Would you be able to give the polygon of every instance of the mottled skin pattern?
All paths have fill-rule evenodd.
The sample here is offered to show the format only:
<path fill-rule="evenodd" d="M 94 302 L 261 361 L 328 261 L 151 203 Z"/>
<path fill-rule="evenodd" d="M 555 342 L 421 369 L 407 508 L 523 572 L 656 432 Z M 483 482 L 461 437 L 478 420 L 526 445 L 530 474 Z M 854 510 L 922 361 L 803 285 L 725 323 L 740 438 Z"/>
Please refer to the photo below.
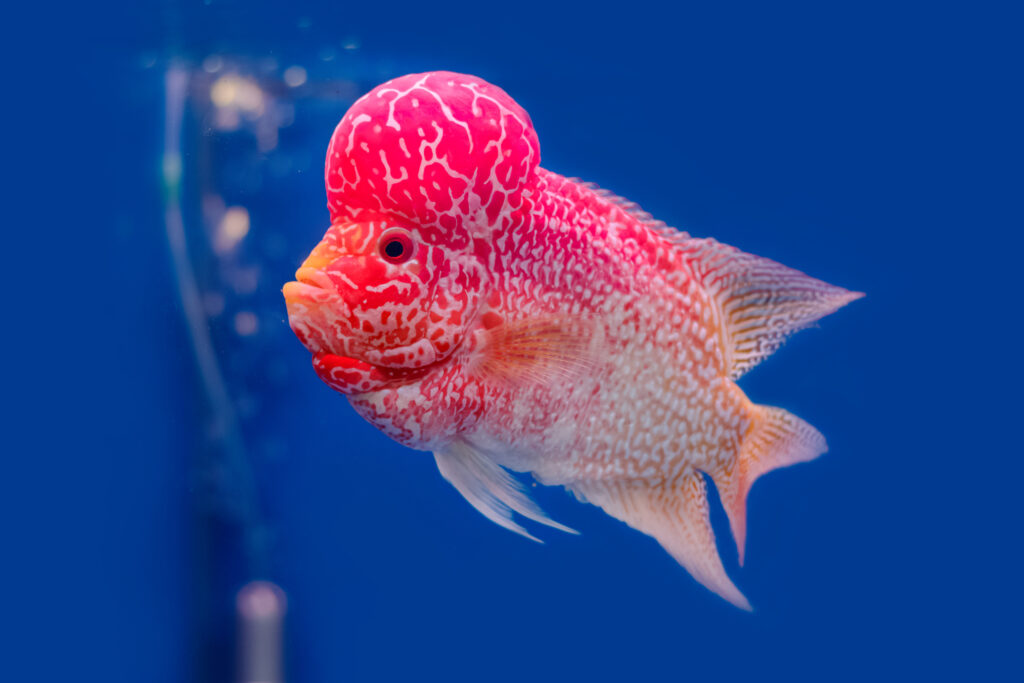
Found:
<path fill-rule="evenodd" d="M 622 200 L 540 168 L 539 144 L 528 115 L 502 90 L 471 76 L 439 72 L 406 76 L 381 85 L 354 104 L 331 137 L 325 172 L 332 226 L 285 290 L 291 327 L 313 354 L 318 376 L 349 399 L 358 412 L 392 438 L 412 448 L 435 452 L 442 472 L 484 515 L 515 531 L 511 510 L 552 525 L 495 465 L 533 473 L 542 483 L 562 485 L 655 538 L 702 583 L 740 607 L 750 607 L 722 570 L 708 522 L 704 471 L 720 489 L 742 557 L 746 494 L 754 479 L 768 469 L 812 458 L 825 450 L 824 441 L 811 426 L 781 410 L 754 406 L 732 380 L 776 348 L 785 336 L 858 296 L 760 258 L 668 229 Z"/>

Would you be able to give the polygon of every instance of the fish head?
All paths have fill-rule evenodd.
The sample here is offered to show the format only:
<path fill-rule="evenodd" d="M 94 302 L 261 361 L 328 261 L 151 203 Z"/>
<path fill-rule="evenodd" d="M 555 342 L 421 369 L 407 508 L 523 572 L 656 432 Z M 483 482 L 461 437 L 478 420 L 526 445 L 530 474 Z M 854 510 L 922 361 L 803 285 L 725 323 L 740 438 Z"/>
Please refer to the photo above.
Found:
<path fill-rule="evenodd" d="M 417 379 L 429 368 L 450 359 L 467 335 L 494 278 L 496 234 L 524 221 L 531 207 L 524 194 L 535 179 L 540 156 L 538 139 L 528 116 L 504 91 L 476 77 L 447 72 L 408 75 L 382 84 L 358 100 L 343 117 L 331 138 L 324 167 L 331 226 L 284 291 L 291 328 L 314 355 L 314 365 L 323 380 L 343 393 L 354 394 Z"/>
<path fill-rule="evenodd" d="M 428 368 L 448 359 L 461 343 L 477 311 L 487 283 L 486 272 L 473 254 L 430 241 L 417 226 L 384 217 L 376 220 L 340 221 L 333 224 L 283 290 L 291 329 L 314 356 L 314 364 L 323 379 L 343 393 L 358 393 L 415 380 Z"/>

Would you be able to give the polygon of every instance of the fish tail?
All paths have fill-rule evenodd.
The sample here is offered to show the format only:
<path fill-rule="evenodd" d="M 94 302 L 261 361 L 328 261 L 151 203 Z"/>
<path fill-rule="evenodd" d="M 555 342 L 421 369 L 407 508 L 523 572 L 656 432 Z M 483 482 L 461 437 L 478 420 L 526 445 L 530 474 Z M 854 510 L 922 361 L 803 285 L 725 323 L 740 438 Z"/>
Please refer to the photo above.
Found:
<path fill-rule="evenodd" d="M 746 502 L 751 486 L 758 477 L 772 470 L 813 459 L 827 451 L 827 445 L 821 433 L 808 423 L 786 411 L 776 407 L 753 405 L 751 410 L 752 426 L 741 444 L 739 454 L 728 470 L 710 473 L 715 483 L 728 518 L 739 556 L 739 564 L 743 565 L 746 531 Z"/>

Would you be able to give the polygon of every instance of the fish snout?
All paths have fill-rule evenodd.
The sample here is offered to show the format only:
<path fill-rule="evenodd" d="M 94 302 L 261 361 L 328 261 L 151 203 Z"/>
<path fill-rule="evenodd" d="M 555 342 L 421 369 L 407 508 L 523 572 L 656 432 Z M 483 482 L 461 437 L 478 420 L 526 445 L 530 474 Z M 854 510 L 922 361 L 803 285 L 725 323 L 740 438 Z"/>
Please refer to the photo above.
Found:
<path fill-rule="evenodd" d="M 286 305 L 289 325 L 301 342 L 313 353 L 336 353 L 344 346 L 343 335 L 344 322 L 346 308 L 333 283 L 324 271 L 304 264 L 295 273 L 295 280 L 285 284 L 282 290 Z"/>
<path fill-rule="evenodd" d="M 308 304 L 315 303 L 324 304 L 337 295 L 335 288 L 327 274 L 322 270 L 303 265 L 295 272 L 295 281 L 289 282 L 284 285 L 282 292 L 287 304 L 296 303 Z"/>
<path fill-rule="evenodd" d="M 319 286 L 302 281 L 293 281 L 285 284 L 282 290 L 290 317 L 293 313 L 298 313 L 308 308 L 328 304 L 331 300 L 336 299 L 336 295 L 329 290 Z"/>

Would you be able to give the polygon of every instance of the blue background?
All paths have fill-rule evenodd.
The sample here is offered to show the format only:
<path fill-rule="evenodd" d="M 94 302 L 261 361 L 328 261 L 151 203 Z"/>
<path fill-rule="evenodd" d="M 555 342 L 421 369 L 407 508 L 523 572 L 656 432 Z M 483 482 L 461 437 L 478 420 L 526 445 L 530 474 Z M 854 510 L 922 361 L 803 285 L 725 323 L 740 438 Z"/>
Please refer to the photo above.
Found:
<path fill-rule="evenodd" d="M 207 681 L 231 679 L 233 592 L 249 578 L 272 578 L 289 593 L 288 680 L 677 680 L 1004 679 L 1020 676 L 1019 504 L 1021 461 L 1019 381 L 1021 181 L 1019 19 L 1002 6 L 979 3 L 683 3 L 670 10 L 647 4 L 250 3 L 210 2 L 51 5 L 11 10 L 5 36 L 5 367 L 2 520 L 6 680 Z M 653 541 L 554 489 L 535 492 L 543 507 L 582 536 L 546 533 L 540 546 L 501 530 L 474 512 L 438 474 L 430 457 L 389 443 L 318 381 L 286 327 L 277 289 L 327 226 L 319 161 L 345 98 L 299 106 L 286 144 L 309 157 L 272 182 L 226 190 L 250 205 L 253 227 L 286 237 L 282 247 L 263 263 L 256 300 L 279 308 L 263 317 L 257 358 L 238 337 L 212 330 L 235 397 L 256 405 L 245 425 L 253 486 L 241 495 L 259 512 L 230 510 L 233 470 L 208 487 L 213 441 L 163 234 L 159 170 L 163 130 L 163 69 L 177 57 L 194 66 L 213 52 L 308 66 L 312 79 L 343 76 L 365 88 L 402 73 L 442 68 L 473 73 L 504 87 L 534 118 L 545 168 L 599 182 L 676 226 L 764 255 L 869 296 L 801 334 L 741 382 L 753 400 L 789 408 L 826 434 L 832 450 L 818 461 L 766 476 L 751 492 L 746 566 L 739 570 L 720 508 L 713 515 L 727 569 L 757 609 L 751 616 L 699 588 Z"/>

